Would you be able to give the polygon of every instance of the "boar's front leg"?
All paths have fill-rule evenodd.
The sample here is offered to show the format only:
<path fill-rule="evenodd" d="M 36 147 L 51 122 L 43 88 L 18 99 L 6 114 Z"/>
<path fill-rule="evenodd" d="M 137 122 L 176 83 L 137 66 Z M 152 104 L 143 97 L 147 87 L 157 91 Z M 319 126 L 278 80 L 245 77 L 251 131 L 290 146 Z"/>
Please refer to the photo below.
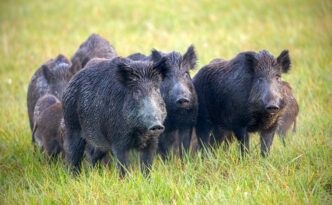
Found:
<path fill-rule="evenodd" d="M 241 128 L 234 130 L 235 135 L 238 140 L 239 140 L 241 145 L 240 144 L 241 148 L 241 156 L 244 157 L 242 156 L 246 155 L 244 154 L 249 152 L 249 134 L 247 132 L 246 128 Z"/>
<path fill-rule="evenodd" d="M 261 148 L 261 153 L 262 157 L 266 157 L 269 153 L 270 151 L 270 147 L 272 144 L 275 133 L 275 128 L 271 128 L 273 129 L 263 131 L 259 134 L 261 134 L 260 138 Z"/>
<path fill-rule="evenodd" d="M 126 174 L 126 170 L 128 170 L 128 151 L 126 147 L 127 146 L 121 146 L 114 144 L 112 150 L 112 152 L 114 156 L 117 161 L 117 168 L 119 171 L 120 178 L 123 178 L 125 175 Z"/>
<path fill-rule="evenodd" d="M 199 143 L 200 147 L 200 149 L 206 148 L 207 149 L 210 144 L 209 145 L 210 139 L 210 134 L 212 127 L 210 121 L 203 119 L 201 119 L 199 118 L 196 124 L 196 133 L 197 139 Z"/>
<path fill-rule="evenodd" d="M 152 165 L 154 156 L 156 152 L 158 146 L 157 141 L 153 140 L 153 142 L 150 142 L 148 146 L 142 150 L 141 151 L 141 165 L 142 173 L 145 175 L 149 175 L 150 170 Z"/>
<path fill-rule="evenodd" d="M 180 136 L 178 136 L 180 140 L 179 147 L 179 154 L 182 161 L 183 159 L 184 150 L 186 152 L 188 152 L 189 151 L 191 139 L 192 133 L 192 127 L 189 127 L 189 128 L 181 130 L 179 130 L 178 135 Z"/>
<path fill-rule="evenodd" d="M 279 136 L 282 141 L 284 147 L 286 147 L 286 143 L 285 140 L 286 136 L 286 132 L 283 130 L 279 130 L 278 133 Z"/>
<path fill-rule="evenodd" d="M 175 137 L 177 134 L 178 133 L 174 130 L 172 131 L 165 131 L 161 134 L 160 134 L 158 142 L 158 152 L 161 156 L 163 160 L 167 160 L 166 159 L 169 155 L 170 149 L 172 145 L 173 145 L 175 141 Z"/>
<path fill-rule="evenodd" d="M 210 143 L 214 148 L 218 148 L 224 141 L 227 141 L 225 136 L 225 132 L 220 126 L 216 125 L 214 126 L 213 127 L 213 128 L 212 132 L 213 136 L 211 135 L 210 139 Z"/>

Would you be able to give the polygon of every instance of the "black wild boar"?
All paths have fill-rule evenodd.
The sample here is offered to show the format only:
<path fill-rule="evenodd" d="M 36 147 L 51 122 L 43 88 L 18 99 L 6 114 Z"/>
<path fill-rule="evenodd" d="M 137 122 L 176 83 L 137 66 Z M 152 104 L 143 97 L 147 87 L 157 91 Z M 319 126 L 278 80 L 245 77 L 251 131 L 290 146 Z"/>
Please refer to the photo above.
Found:
<path fill-rule="evenodd" d="M 57 98 L 61 100 L 63 91 L 73 74 L 72 70 L 70 68 L 71 64 L 69 60 L 64 56 L 60 54 L 54 59 L 50 60 L 41 66 L 34 74 L 31 79 L 28 87 L 27 100 L 28 113 L 31 131 L 34 126 L 34 122 L 33 117 L 36 103 L 38 99 L 46 94 L 52 94 Z"/>
<path fill-rule="evenodd" d="M 74 55 L 71 59 L 72 63 L 72 70 L 76 72 L 75 73 L 85 67 L 85 66 L 91 59 L 96 58 L 103 58 L 110 59 L 116 56 L 117 56 L 117 54 L 113 46 L 105 39 L 97 34 L 91 34 L 86 41 L 81 44 L 78 49 Z"/>
<path fill-rule="evenodd" d="M 287 98 L 283 88 L 280 74 L 289 72 L 290 66 L 290 58 L 287 50 L 282 51 L 277 60 L 268 51 L 264 50 L 257 53 L 253 52 L 244 52 L 239 54 L 234 58 L 228 61 L 224 60 L 217 61 L 202 68 L 196 75 L 193 80 L 198 96 L 199 107 L 196 128 L 196 133 L 201 145 L 207 145 L 209 142 L 209 135 L 212 129 L 215 138 L 222 137 L 222 131 L 225 130 L 234 132 L 235 136 L 241 143 L 241 153 L 244 154 L 245 149 L 249 152 L 249 133 L 256 132 L 260 132 L 261 148 L 261 153 L 264 158 L 269 152 L 278 123 L 279 118 L 285 110 L 287 102 Z"/>
<path fill-rule="evenodd" d="M 293 123 L 293 133 L 297 132 L 296 131 L 296 118 L 298 114 L 299 110 L 299 107 L 297 102 L 292 93 L 292 89 L 288 83 L 284 81 L 282 82 L 287 99 L 287 104 L 284 112 L 279 118 L 277 131 L 282 141 L 284 146 L 286 146 L 285 140 L 287 132 L 290 128 Z M 233 143 L 233 133 L 231 132 L 222 130 L 216 131 L 213 130 L 212 133 L 217 133 L 219 134 L 218 138 L 211 137 L 210 140 L 210 144 L 216 143 L 218 147 L 222 142 L 226 142 L 226 147 L 228 147 L 229 143 Z"/>
<path fill-rule="evenodd" d="M 53 95 L 45 95 L 38 100 L 36 106 L 34 118 L 35 122 L 34 121 L 33 136 L 41 149 L 44 150 L 45 154 L 48 158 L 57 156 L 58 154 L 63 152 L 63 137 L 61 134 L 61 130 L 60 124 L 63 117 L 62 108 L 61 102 Z"/>
<path fill-rule="evenodd" d="M 285 140 L 287 132 L 290 128 L 293 123 L 293 133 L 297 132 L 296 131 L 296 119 L 299 111 L 299 107 L 297 102 L 292 93 L 292 89 L 291 87 L 287 82 L 283 81 L 283 85 L 288 102 L 286 108 L 284 112 L 280 117 L 278 128 L 277 133 L 278 131 L 278 134 L 281 138 L 284 146 L 286 146 Z"/>
<path fill-rule="evenodd" d="M 137 52 L 128 57 L 134 60 L 151 60 L 157 63 L 163 56 L 167 59 L 166 64 L 167 68 L 166 75 L 160 87 L 161 93 L 166 105 L 167 117 L 164 124 L 165 126 L 165 131 L 159 136 L 158 151 L 164 158 L 172 147 L 179 150 L 180 157 L 182 158 L 182 146 L 186 151 L 189 149 L 191 140 L 192 128 L 196 124 L 197 111 L 198 107 L 197 100 L 197 95 L 189 73 L 189 71 L 195 68 L 197 60 L 197 57 L 193 46 L 190 46 L 184 55 L 174 51 L 166 54 L 153 49 L 151 56 L 146 56 Z"/>
<path fill-rule="evenodd" d="M 86 142 L 102 152 L 111 152 L 117 161 L 118 168 L 120 169 L 120 175 L 123 176 L 127 167 L 127 157 L 129 149 L 138 149 L 141 153 L 142 168 L 148 172 L 145 168 L 150 168 L 157 147 L 158 137 L 164 130 L 163 123 L 166 117 L 166 110 L 164 101 L 162 99 L 159 88 L 161 82 L 166 73 L 165 58 L 161 59 L 158 63 L 133 61 L 127 58 L 117 57 L 110 60 L 105 60 L 95 64 L 91 67 L 87 67 L 75 75 L 66 89 L 63 99 L 64 120 L 67 131 L 65 143 L 65 149 L 67 160 L 75 169 L 75 172 L 79 170 Z"/>

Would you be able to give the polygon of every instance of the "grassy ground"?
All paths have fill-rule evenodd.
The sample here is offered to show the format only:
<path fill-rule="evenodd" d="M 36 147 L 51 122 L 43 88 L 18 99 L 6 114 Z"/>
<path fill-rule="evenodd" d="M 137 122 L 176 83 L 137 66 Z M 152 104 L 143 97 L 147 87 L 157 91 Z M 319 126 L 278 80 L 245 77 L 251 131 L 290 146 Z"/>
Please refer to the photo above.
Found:
<path fill-rule="evenodd" d="M 332 131 L 331 127 L 332 89 L 332 1 L 284 0 L 262 1 L 194 1 L 188 0 L 178 1 L 123 1 L 119 4 L 115 1 L 51 1 L 10 1 L 2 0 L 0 4 L 0 182 L 0 204 L 59 204 L 142 203 L 174 203 L 185 204 L 189 203 L 262 204 L 282 203 L 289 204 L 331 204 L 332 196 Z M 233 144 L 229 153 L 219 149 L 202 161 L 200 155 L 188 156 L 182 166 L 177 156 L 164 164 L 158 157 L 154 162 L 151 178 L 147 179 L 140 174 L 137 160 L 132 156 L 131 173 L 121 181 L 115 167 L 93 169 L 88 166 L 80 177 L 74 179 L 61 161 L 47 162 L 41 153 L 33 151 L 26 107 L 27 85 L 34 71 L 44 62 L 60 53 L 70 57 L 78 47 L 93 31 L 107 38 L 115 47 L 120 55 L 125 56 L 138 51 L 148 53 L 153 47 L 164 51 L 177 50 L 183 53 L 191 43 L 195 45 L 199 56 L 199 68 L 216 57 L 231 58 L 241 51 L 268 49 L 276 56 L 284 49 L 289 49 L 293 64 L 291 73 L 282 77 L 293 86 L 294 93 L 300 105 L 297 133 L 289 138 L 288 146 L 284 148 L 280 140 L 275 138 L 270 158 L 262 159 L 259 155 L 258 136 L 253 136 L 251 142 L 251 153 L 246 159 L 239 161 L 238 144 Z"/>

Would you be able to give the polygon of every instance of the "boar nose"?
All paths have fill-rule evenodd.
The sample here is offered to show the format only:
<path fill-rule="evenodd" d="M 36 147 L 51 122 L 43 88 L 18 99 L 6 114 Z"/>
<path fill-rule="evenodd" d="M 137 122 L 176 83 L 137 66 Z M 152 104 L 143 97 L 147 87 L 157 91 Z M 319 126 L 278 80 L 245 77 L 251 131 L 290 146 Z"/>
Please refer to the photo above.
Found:
<path fill-rule="evenodd" d="M 163 125 L 158 123 L 155 124 L 150 127 L 149 128 L 149 132 L 152 134 L 161 134 L 164 130 L 165 129 Z"/>
<path fill-rule="evenodd" d="M 265 108 L 267 112 L 272 113 L 270 114 L 274 114 L 278 112 L 280 108 L 279 107 L 276 103 L 269 103 Z"/>
<path fill-rule="evenodd" d="M 180 97 L 182 98 L 178 98 L 176 101 L 176 104 L 180 106 L 185 106 L 189 104 L 189 99 L 184 97 Z"/>

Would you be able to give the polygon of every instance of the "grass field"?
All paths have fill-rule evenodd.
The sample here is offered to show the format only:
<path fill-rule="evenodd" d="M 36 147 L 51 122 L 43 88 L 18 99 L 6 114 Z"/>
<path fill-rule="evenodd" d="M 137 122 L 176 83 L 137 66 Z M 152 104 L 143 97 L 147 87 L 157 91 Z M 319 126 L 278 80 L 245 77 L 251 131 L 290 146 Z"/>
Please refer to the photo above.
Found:
<path fill-rule="evenodd" d="M 94 1 L 49 1 L 1 0 L 0 5 L 0 187 L 0 204 L 102 204 L 106 203 L 179 204 L 219 204 L 332 204 L 332 199 L 332 42 L 332 1 L 281 0 L 261 1 L 206 1 L 161 1 Z M 150 180 L 145 178 L 140 173 L 138 160 L 132 156 L 131 171 L 124 180 L 120 180 L 115 165 L 108 169 L 104 167 L 93 169 L 88 165 L 80 177 L 74 178 L 61 161 L 47 162 L 42 154 L 33 150 L 27 114 L 26 101 L 28 83 L 35 70 L 44 62 L 60 53 L 70 58 L 79 46 L 92 32 L 98 33 L 108 39 L 115 47 L 119 55 L 126 56 L 135 52 L 149 53 L 153 47 L 163 51 L 177 50 L 183 53 L 191 43 L 195 45 L 199 58 L 198 69 L 214 58 L 219 57 L 227 59 L 231 58 L 241 51 L 269 49 L 276 56 L 284 49 L 289 49 L 292 60 L 292 69 L 289 75 L 284 75 L 283 79 L 292 85 L 294 94 L 300 105 L 297 134 L 289 137 L 288 145 L 285 149 L 277 136 L 272 146 L 271 154 L 266 160 L 259 156 L 258 136 L 252 136 L 250 155 L 243 160 L 238 160 L 239 156 L 238 143 L 233 144 L 229 153 L 220 148 L 203 160 L 200 153 L 187 156 L 183 164 L 175 157 L 164 163 L 157 157 L 154 162 Z"/>

